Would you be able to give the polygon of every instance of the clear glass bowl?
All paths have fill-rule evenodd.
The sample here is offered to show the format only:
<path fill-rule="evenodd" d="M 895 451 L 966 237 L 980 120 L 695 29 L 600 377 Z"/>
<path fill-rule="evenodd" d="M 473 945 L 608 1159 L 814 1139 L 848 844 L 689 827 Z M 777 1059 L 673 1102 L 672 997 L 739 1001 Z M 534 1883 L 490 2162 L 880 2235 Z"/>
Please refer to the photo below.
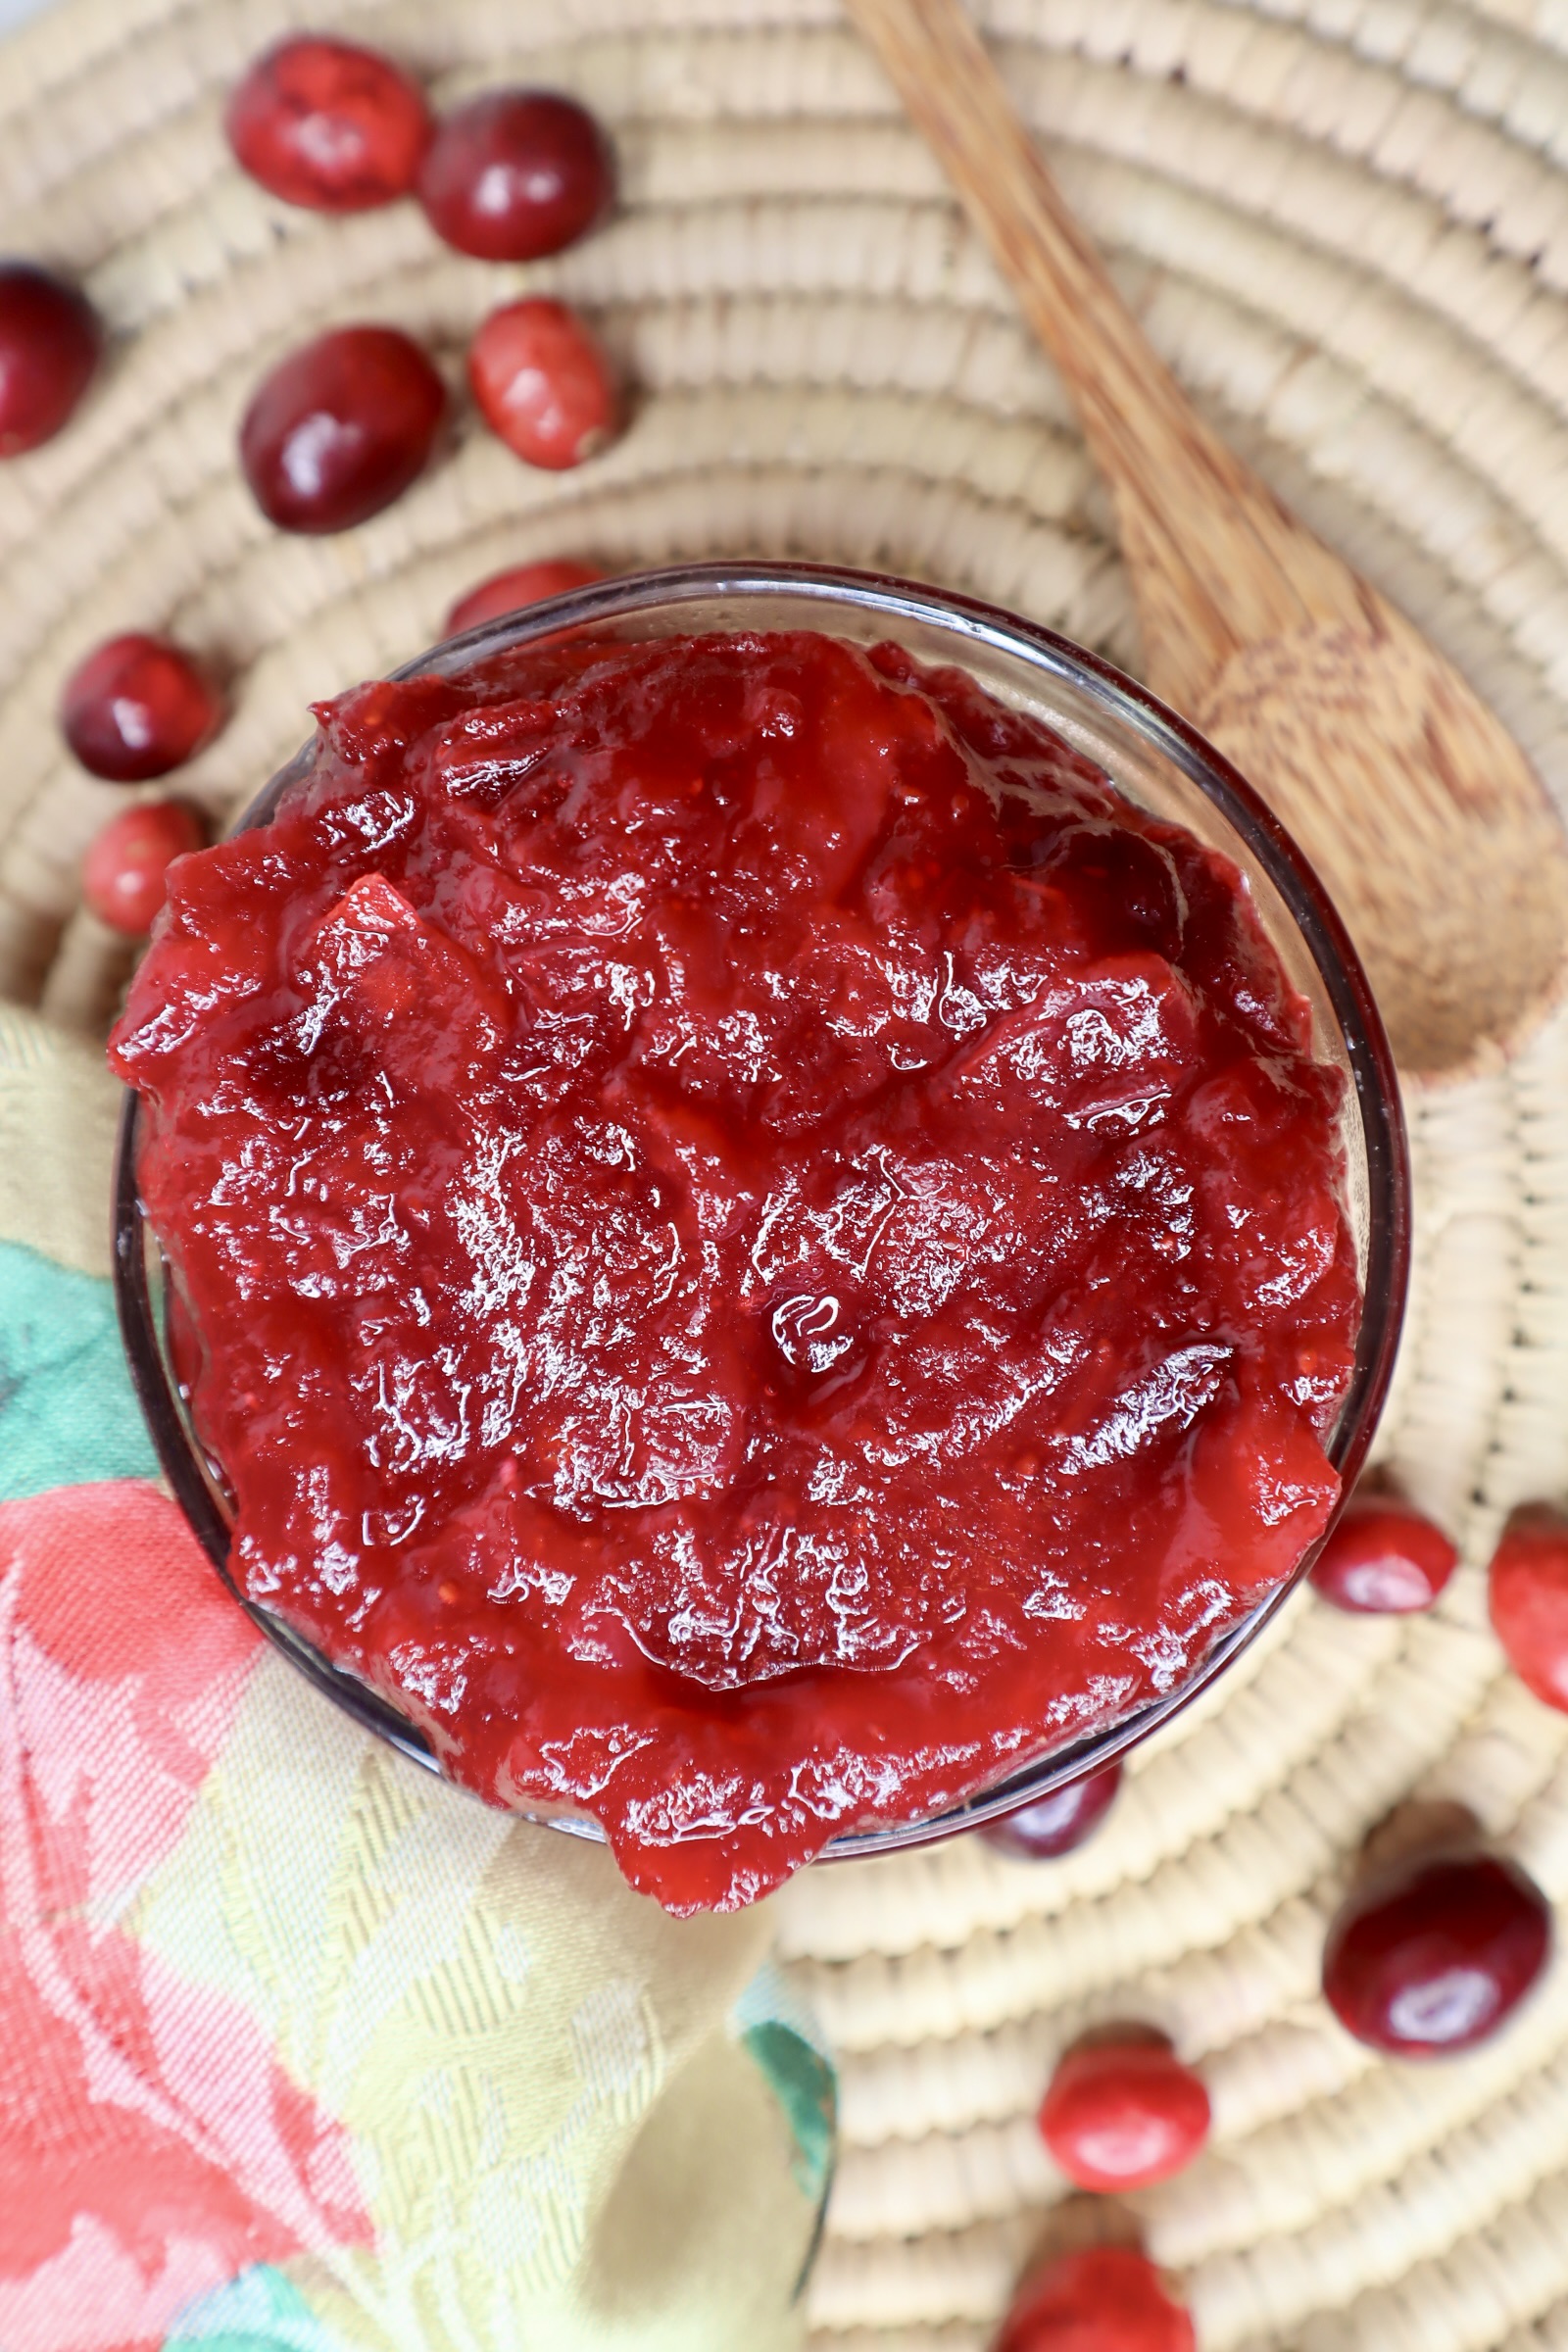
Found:
<path fill-rule="evenodd" d="M 1409 1242 L 1408 1169 L 1395 1065 L 1365 976 L 1341 921 L 1301 853 L 1235 769 L 1190 726 L 1113 667 L 1047 629 L 971 599 L 854 570 L 777 564 L 702 564 L 603 582 L 526 609 L 443 643 L 394 674 L 443 673 L 566 629 L 615 640 L 720 629 L 814 628 L 862 645 L 893 638 L 923 662 L 962 665 L 996 698 L 1044 719 L 1099 766 L 1129 799 L 1193 832 L 1236 862 L 1286 972 L 1313 1008 L 1318 1053 L 1346 1073 L 1343 1126 L 1348 1200 L 1365 1298 L 1352 1379 L 1328 1446 L 1348 1491 L 1364 1461 L 1391 1377 L 1406 1287 Z M 241 1592 L 227 1571 L 231 1511 L 220 1472 L 196 1442 L 170 1356 L 163 1308 L 162 1259 L 137 1193 L 138 1101 L 128 1095 L 121 1126 L 114 1206 L 118 1303 L 130 1369 L 165 1474 L 200 1542 L 243 1607 L 290 1660 L 357 1721 L 428 1768 L 439 1769 L 422 1735 L 387 1702 Z M 961 1803 L 928 1819 L 878 1826 L 835 1838 L 827 1855 L 864 1854 L 929 1841 L 1004 1814 L 1110 1762 L 1203 1690 L 1258 1634 L 1310 1565 L 1309 1550 L 1290 1578 L 1220 1637 L 1181 1685 L 1107 1728 L 1060 1746 Z M 241 829 L 268 824 L 283 792 L 312 766 L 314 742 L 270 783 L 240 820 Z M 550 1826 L 599 1838 L 596 1822 L 553 1813 Z"/>

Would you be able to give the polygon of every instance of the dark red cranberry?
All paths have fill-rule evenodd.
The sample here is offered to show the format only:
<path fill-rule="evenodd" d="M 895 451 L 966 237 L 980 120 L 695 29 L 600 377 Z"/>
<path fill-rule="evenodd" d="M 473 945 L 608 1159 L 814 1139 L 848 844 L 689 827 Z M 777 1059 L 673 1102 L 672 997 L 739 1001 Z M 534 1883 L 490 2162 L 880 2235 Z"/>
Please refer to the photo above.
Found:
<path fill-rule="evenodd" d="M 1518 1509 L 1511 1517 L 1489 1568 L 1489 1596 L 1492 1621 L 1512 1668 L 1539 1698 L 1559 1709 L 1568 1710 L 1568 1517 L 1543 1504 Z"/>
<path fill-rule="evenodd" d="M 27 263 L 0 263 L 0 460 L 20 456 L 48 440 L 64 426 L 77 406 L 95 370 L 102 347 L 102 332 L 96 314 L 81 292 Z"/>
<path fill-rule="evenodd" d="M 998 1851 L 1017 1860 L 1054 1859 L 1086 1841 L 1098 1828 L 1113 1802 L 1121 1783 L 1122 1768 L 1114 1762 L 981 1827 L 980 1836 Z"/>
<path fill-rule="evenodd" d="M 446 619 L 446 634 L 455 635 L 524 607 L 602 580 L 604 573 L 591 564 L 560 558 L 504 569 L 476 585 L 453 605 Z"/>
<path fill-rule="evenodd" d="M 224 118 L 229 145 L 242 168 L 270 191 L 293 205 L 346 214 L 378 206 L 412 192 L 434 127 L 420 87 L 382 53 L 334 38 L 303 35 L 283 40 L 256 62 L 232 93 Z"/>
<path fill-rule="evenodd" d="M 1410 1856 L 1352 1891 L 1331 1927 L 1323 1963 L 1324 1993 L 1345 2027 L 1367 2045 L 1397 2055 L 1421 2056 L 1462 2051 L 1487 2038 L 1514 2009 L 1543 1972 L 1551 1941 L 1551 1914 L 1540 1890 L 1515 1862 L 1483 1852 L 1448 1851 Z"/>
<path fill-rule="evenodd" d="M 262 510 L 280 528 L 303 533 L 331 533 L 353 526 L 388 506 L 418 476 L 429 457 L 446 407 L 445 385 L 424 352 L 406 334 L 386 326 L 364 325 L 335 329 L 291 354 L 276 366 L 256 392 L 240 428 L 240 455 L 245 475 Z"/>
<path fill-rule="evenodd" d="M 590 457 L 611 438 L 616 421 L 616 400 L 608 363 L 588 329 L 564 305 L 544 298 L 529 298 L 503 307 L 486 318 L 470 344 L 467 372 L 478 407 L 493 430 L 524 463 L 551 469 L 568 468 Z"/>
<path fill-rule="evenodd" d="M 1145 2255 L 1127 2246 L 1101 2246 L 1058 2258 L 1036 2275 L 1021 2290 L 998 2339 L 997 2352 L 1196 2352 L 1196 2337 L 1190 2315 L 1168 2294 L 1157 2269 Z"/>
<path fill-rule="evenodd" d="M 1096 2042 L 1069 2052 L 1057 2066 L 1039 2113 L 1040 2130 L 1054 2160 L 1076 2185 L 1088 2190 L 1126 2191 L 1167 2179 L 1190 2163 L 1205 2144 L 1210 2125 L 1210 2104 L 1202 2081 L 1163 2042 L 1150 2037 Z"/>
<path fill-rule="evenodd" d="M 434 229 L 448 243 L 466 254 L 492 261 L 526 261 L 558 252 L 584 234 L 608 210 L 615 194 L 612 151 L 593 117 L 571 99 L 548 91 L 514 88 L 487 92 L 456 110 L 440 123 L 418 176 L 419 196 Z"/>
<path fill-rule="evenodd" d="M 84 659 L 66 684 L 61 703 L 61 728 L 74 755 L 90 773 L 114 782 L 142 782 L 165 774 L 191 759 L 212 737 L 223 718 L 223 703 L 214 683 L 185 651 L 166 639 L 130 632 L 105 642 Z"/>
<path fill-rule="evenodd" d="M 1310 1571 L 1310 1583 L 1323 1596 L 1344 1610 L 1366 1613 L 1405 1613 L 1429 1608 L 1446 1585 L 1457 1562 L 1457 1549 L 1435 1524 L 1404 1501 L 1391 1494 L 1359 1494 L 1350 1497 Z"/>
<path fill-rule="evenodd" d="M 203 847 L 203 826 L 193 809 L 172 800 L 132 805 L 111 819 L 90 845 L 82 864 L 82 899 L 91 911 L 112 928 L 131 936 L 144 936 L 167 896 L 167 872 L 173 859 Z"/>

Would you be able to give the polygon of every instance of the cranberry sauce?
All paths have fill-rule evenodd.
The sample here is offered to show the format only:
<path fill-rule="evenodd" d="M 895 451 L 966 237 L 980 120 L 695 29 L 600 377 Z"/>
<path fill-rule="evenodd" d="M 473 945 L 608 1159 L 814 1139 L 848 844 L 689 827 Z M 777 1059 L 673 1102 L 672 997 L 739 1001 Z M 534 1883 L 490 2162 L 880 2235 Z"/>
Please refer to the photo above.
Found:
<path fill-rule="evenodd" d="M 805 632 L 592 645 L 579 637 L 446 679 L 365 685 L 323 708 L 320 758 L 272 823 L 182 861 L 111 1051 L 149 1109 L 142 1192 L 200 1343 L 192 1409 L 237 1501 L 234 1564 L 247 1589 L 418 1720 L 454 1777 L 500 1802 L 591 1810 L 632 1882 L 676 1911 L 751 1900 L 855 1824 L 919 1818 L 1173 1686 L 1321 1533 L 1339 1490 L 1322 1446 L 1348 1382 L 1359 1302 L 1340 1192 L 1339 1092 L 1232 867 L 1190 836 L 1138 812 L 1045 727 L 1004 710 L 962 675 Z"/>

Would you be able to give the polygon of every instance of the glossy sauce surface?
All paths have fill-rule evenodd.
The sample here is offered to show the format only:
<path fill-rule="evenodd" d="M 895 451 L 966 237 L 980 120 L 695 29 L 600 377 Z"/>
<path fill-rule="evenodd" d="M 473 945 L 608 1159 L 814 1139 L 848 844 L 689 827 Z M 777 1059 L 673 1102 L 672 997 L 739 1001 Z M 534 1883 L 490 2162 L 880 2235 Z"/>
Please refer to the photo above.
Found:
<path fill-rule="evenodd" d="M 320 758 L 271 824 L 181 862 L 112 1049 L 150 1108 L 142 1191 L 181 1297 L 197 1424 L 237 1497 L 235 1564 L 247 1587 L 420 1721 L 456 1778 L 504 1802 L 587 1808 L 605 1824 L 627 1877 L 675 1910 L 751 1900 L 856 1823 L 919 1817 L 1172 1686 L 1321 1532 L 1339 1490 L 1321 1445 L 1347 1382 L 1359 1309 L 1352 1245 L 1339 1196 L 1338 1093 L 1232 868 L 1190 837 L 1139 814 L 1045 728 L 1004 711 L 962 675 L 807 633 L 535 648 L 457 679 L 368 685 L 324 708 Z"/>

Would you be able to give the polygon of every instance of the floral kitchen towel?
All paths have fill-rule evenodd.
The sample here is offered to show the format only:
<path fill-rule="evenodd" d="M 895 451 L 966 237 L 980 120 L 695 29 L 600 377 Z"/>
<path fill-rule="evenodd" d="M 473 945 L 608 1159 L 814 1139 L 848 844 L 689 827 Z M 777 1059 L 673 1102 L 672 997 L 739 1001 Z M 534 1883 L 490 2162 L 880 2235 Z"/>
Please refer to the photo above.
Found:
<path fill-rule="evenodd" d="M 355 1729 L 272 1652 L 229 1598 L 160 1487 L 120 1357 L 108 1278 L 107 1202 L 116 1093 L 90 1049 L 0 1006 L 0 2346 L 7 2352 L 788 2352 L 805 2334 L 799 2293 L 832 2162 L 833 2076 L 765 1966 L 768 1912 L 678 1923 L 624 1887 L 604 1850 L 490 1812 Z"/>

